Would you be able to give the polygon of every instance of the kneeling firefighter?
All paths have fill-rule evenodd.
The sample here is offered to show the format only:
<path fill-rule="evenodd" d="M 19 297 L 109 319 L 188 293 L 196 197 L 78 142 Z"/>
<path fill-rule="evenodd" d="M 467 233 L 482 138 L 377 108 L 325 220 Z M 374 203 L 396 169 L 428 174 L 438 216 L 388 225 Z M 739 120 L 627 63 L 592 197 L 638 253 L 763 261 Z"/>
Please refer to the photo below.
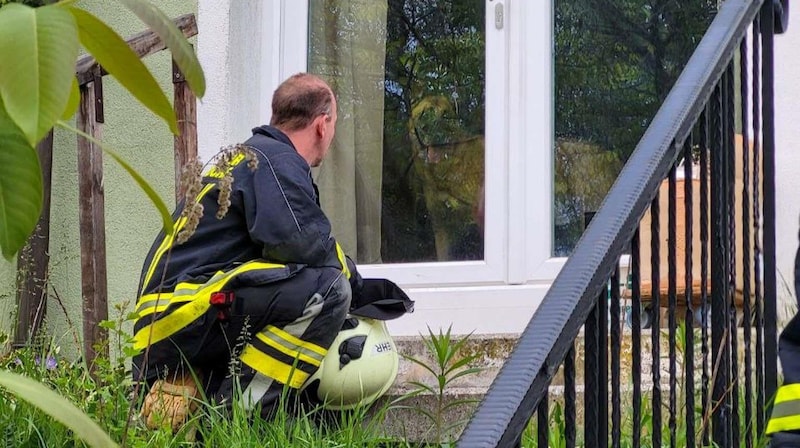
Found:
<path fill-rule="evenodd" d="M 319 166 L 329 149 L 337 122 L 336 100 L 329 86 L 317 76 L 301 73 L 284 81 L 273 94 L 271 125 L 256 127 L 251 138 L 220 153 L 199 184 L 188 182 L 186 196 L 173 215 L 175 231 L 158 235 L 145 259 L 135 312 L 133 380 L 148 388 L 141 414 L 148 427 L 180 427 L 202 392 L 209 401 L 231 407 L 235 395 L 247 410 L 260 410 L 261 417 L 270 418 L 283 405 L 280 399 L 285 389 L 296 396 L 319 369 L 351 312 L 364 308 L 411 310 L 411 301 L 390 282 L 367 280 L 365 289 L 355 266 L 332 236 L 330 223 L 319 204 L 319 192 L 311 177 L 311 167 Z"/>

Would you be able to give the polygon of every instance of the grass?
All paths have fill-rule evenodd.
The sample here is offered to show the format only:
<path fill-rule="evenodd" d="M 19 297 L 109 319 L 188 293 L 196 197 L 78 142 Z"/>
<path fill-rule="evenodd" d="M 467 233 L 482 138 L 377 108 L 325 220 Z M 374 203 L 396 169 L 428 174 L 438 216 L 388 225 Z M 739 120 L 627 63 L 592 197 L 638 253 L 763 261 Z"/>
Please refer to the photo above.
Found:
<path fill-rule="evenodd" d="M 204 442 L 201 446 L 228 447 L 358 447 L 413 446 L 402 441 L 391 439 L 381 434 L 377 423 L 383 410 L 358 409 L 350 412 L 333 414 L 324 419 L 317 413 L 292 416 L 282 412 L 272 421 L 253 418 L 235 406 L 229 416 L 221 407 L 204 402 L 184 429 L 174 435 L 167 431 L 152 431 L 147 429 L 135 418 L 127 425 L 133 387 L 130 375 L 121 363 L 102 362 L 96 369 L 96 381 L 81 363 L 60 358 L 55 350 L 26 348 L 16 351 L 0 360 L 0 368 L 32 378 L 55 390 L 90 416 L 116 441 L 125 440 L 125 446 L 132 447 L 156 446 L 161 447 L 193 446 L 190 434 L 196 430 L 196 437 Z M 0 446 L 17 447 L 79 447 L 86 446 L 62 425 L 54 421 L 40 410 L 4 390 L 0 390 Z"/>
<path fill-rule="evenodd" d="M 435 361 L 429 366 L 420 360 L 410 359 L 428 370 L 434 377 L 435 389 L 421 382 L 411 384 L 416 390 L 397 400 L 385 400 L 371 408 L 366 407 L 344 412 L 323 412 L 313 410 L 295 415 L 280 413 L 270 422 L 254 416 L 259 412 L 245 413 L 236 403 L 239 397 L 233 397 L 234 404 L 230 411 L 201 399 L 191 420 L 177 433 L 147 430 L 138 419 L 143 393 L 134 398 L 135 387 L 126 361 L 130 355 L 130 337 L 121 329 L 132 316 L 126 316 L 121 305 L 117 320 L 101 323 L 108 331 L 116 352 L 124 355 L 114 359 L 99 357 L 91 372 L 82 361 L 72 361 L 60 355 L 60 350 L 50 341 L 40 341 L 36 346 L 17 350 L 0 358 L 0 369 L 30 378 L 55 391 L 100 425 L 113 440 L 126 447 L 151 447 L 207 446 L 235 448 L 256 447 L 393 447 L 416 447 L 421 445 L 385 435 L 381 424 L 392 408 L 408 408 L 404 403 L 406 399 L 428 392 L 434 393 L 436 403 L 432 409 L 413 407 L 414 411 L 430 420 L 435 446 L 447 446 L 442 432 L 451 422 L 443 422 L 443 415 L 449 409 L 460 404 L 445 404 L 443 400 L 445 390 L 451 381 L 480 370 L 467 366 L 476 356 L 464 357 L 460 353 L 468 336 L 461 339 L 451 338 L 450 331 L 436 335 L 431 331 L 424 343 Z M 0 446 L 17 447 L 77 447 L 88 446 L 62 424 L 57 422 L 40 409 L 0 386 Z"/>
<path fill-rule="evenodd" d="M 693 390 L 694 406 L 691 412 L 687 412 L 686 405 L 687 390 L 685 382 L 680 372 L 684 372 L 684 361 L 687 355 L 686 346 L 686 323 L 681 320 L 675 333 L 677 379 L 676 383 L 675 438 L 671 440 L 669 404 L 670 391 L 668 387 L 664 387 L 669 381 L 669 376 L 662 370 L 660 445 L 653 445 L 653 420 L 654 410 L 651 390 L 643 385 L 640 404 L 641 413 L 639 438 L 641 447 L 668 446 L 683 447 L 687 446 L 687 430 L 689 421 L 693 423 L 695 446 L 700 447 L 714 447 L 713 443 L 704 443 L 704 430 L 709 433 L 710 413 L 715 409 L 708 396 L 705 409 L 702 402 L 700 366 L 695 358 L 694 385 Z M 740 378 L 738 385 L 738 410 L 740 447 L 762 448 L 767 446 L 769 439 L 763 434 L 755 434 L 756 396 L 751 397 L 751 407 L 753 414 L 747 417 L 745 405 L 744 378 Z M 566 446 L 566 422 L 563 397 L 550 397 L 548 421 L 548 446 L 557 448 Z M 620 444 L 622 448 L 632 447 L 634 434 L 632 381 L 629 376 L 627 385 L 623 379 L 619 406 L 621 407 L 620 436 Z M 522 447 L 538 447 L 538 430 L 537 419 L 535 415 L 523 434 Z M 582 397 L 578 395 L 576 405 L 577 409 L 575 439 L 576 446 L 584 446 L 583 407 Z M 693 356 L 698 357 L 701 353 L 701 329 L 694 329 Z M 612 404 L 609 399 L 608 408 L 609 421 L 608 426 L 609 435 L 608 440 L 611 445 L 611 414 Z M 711 394 L 715 375 L 714 366 L 709 366 L 711 370 L 708 393 Z M 669 335 L 667 330 L 662 330 L 662 340 L 668 340 Z M 750 433 L 750 444 L 746 444 L 744 435 Z"/>
<path fill-rule="evenodd" d="M 112 360 L 100 358 L 92 376 L 82 362 L 67 359 L 51 344 L 39 344 L 39 348 L 24 348 L 0 358 L 0 369 L 15 372 L 38 381 L 76 405 L 102 427 L 112 439 L 127 447 L 168 447 L 207 446 L 232 448 L 261 447 L 416 447 L 421 445 L 386 434 L 382 427 L 383 418 L 394 408 L 409 409 L 420 414 L 421 421 L 429 421 L 430 446 L 452 446 L 450 425 L 457 423 L 443 418 L 449 407 L 471 404 L 459 401 L 449 404 L 445 399 L 445 391 L 453 380 L 479 371 L 471 364 L 474 359 L 460 353 L 468 336 L 460 339 L 452 337 L 449 330 L 437 334 L 429 330 L 429 335 L 423 338 L 433 360 L 431 364 L 411 357 L 407 360 L 423 367 L 430 375 L 432 382 L 409 383 L 416 388 L 405 398 L 424 394 L 432 396 L 430 408 L 411 406 L 401 401 L 381 401 L 371 409 L 363 408 L 347 412 L 322 415 L 316 411 L 292 416 L 281 412 L 271 422 L 252 417 L 235 406 L 229 414 L 220 407 L 201 401 L 193 418 L 180 433 L 147 430 L 135 417 L 141 403 L 132 403 L 133 384 L 123 358 Z M 0 388 L 0 446 L 17 447 L 79 447 L 86 446 L 61 424 L 56 422 L 39 409 Z M 551 395 L 548 430 L 550 447 L 566 447 L 566 428 L 563 399 Z M 633 397 L 629 387 L 622 393 L 621 447 L 632 447 L 633 431 L 631 405 Z M 652 447 L 652 400 L 648 390 L 642 390 L 641 447 Z M 675 446 L 686 446 L 686 418 L 684 382 L 678 381 Z M 693 416 L 697 441 L 702 440 L 702 425 L 707 419 L 701 407 L 700 388 L 696 386 Z M 128 337 L 120 330 L 122 319 L 116 323 L 106 323 L 118 353 L 125 353 Z M 662 392 L 662 447 L 670 444 L 669 415 L 666 407 L 668 391 Z M 537 447 L 537 426 L 535 416 L 523 435 L 522 447 Z M 582 401 L 579 396 L 575 446 L 584 446 Z M 684 357 L 683 327 L 677 333 L 678 361 Z M 752 447 L 766 447 L 766 438 L 759 436 Z M 739 393 L 739 415 L 744 416 L 744 397 Z M 741 418 L 740 434 L 744 434 L 748 419 Z M 191 442 L 193 432 L 203 443 Z"/>

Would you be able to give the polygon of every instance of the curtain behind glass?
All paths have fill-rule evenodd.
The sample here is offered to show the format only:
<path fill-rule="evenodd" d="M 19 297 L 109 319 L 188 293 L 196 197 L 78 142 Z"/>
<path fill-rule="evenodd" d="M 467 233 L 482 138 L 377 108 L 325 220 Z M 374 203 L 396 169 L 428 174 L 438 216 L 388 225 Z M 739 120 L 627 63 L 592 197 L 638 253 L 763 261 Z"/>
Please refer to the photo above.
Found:
<path fill-rule="evenodd" d="M 335 138 L 330 152 L 317 173 L 317 182 L 321 192 L 322 206 L 332 223 L 334 234 L 346 252 L 362 264 L 381 263 L 381 193 L 383 146 L 384 81 L 387 0 L 310 0 L 309 5 L 309 46 L 308 71 L 319 75 L 329 83 L 338 97 L 338 120 Z"/>

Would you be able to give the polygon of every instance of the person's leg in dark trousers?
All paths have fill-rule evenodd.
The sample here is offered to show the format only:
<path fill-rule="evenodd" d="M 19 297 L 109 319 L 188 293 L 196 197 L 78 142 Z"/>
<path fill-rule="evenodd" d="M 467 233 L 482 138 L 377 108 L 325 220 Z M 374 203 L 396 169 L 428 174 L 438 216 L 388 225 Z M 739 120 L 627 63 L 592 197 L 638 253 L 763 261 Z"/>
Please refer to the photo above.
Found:
<path fill-rule="evenodd" d="M 800 314 L 796 314 L 784 328 L 779 339 L 779 357 L 784 378 L 782 387 L 800 384 Z M 773 433 L 770 443 L 770 448 L 779 448 L 800 447 L 800 429 L 791 430 Z M 795 279 L 795 297 L 800 306 L 800 248 L 796 254 L 794 271 Z M 777 403 L 773 406 L 791 409 L 798 401 L 792 400 L 784 403 Z M 774 408 L 771 416 L 772 420 L 782 414 L 782 409 Z M 793 415 L 797 418 L 797 409 L 789 411 L 789 415 Z"/>
<path fill-rule="evenodd" d="M 286 387 L 291 399 L 309 376 L 315 372 L 342 325 L 350 306 L 351 294 L 349 282 L 342 272 L 331 268 L 305 268 L 289 279 L 262 287 L 237 288 L 229 322 L 219 325 L 212 331 L 197 358 L 197 363 L 205 371 L 214 371 L 219 382 L 208 391 L 214 400 L 229 406 L 239 387 L 241 391 L 241 405 L 247 410 L 253 410 L 260 407 L 262 418 L 271 418 L 279 408 L 281 395 Z M 227 372 L 224 378 L 219 379 L 221 371 Z"/>

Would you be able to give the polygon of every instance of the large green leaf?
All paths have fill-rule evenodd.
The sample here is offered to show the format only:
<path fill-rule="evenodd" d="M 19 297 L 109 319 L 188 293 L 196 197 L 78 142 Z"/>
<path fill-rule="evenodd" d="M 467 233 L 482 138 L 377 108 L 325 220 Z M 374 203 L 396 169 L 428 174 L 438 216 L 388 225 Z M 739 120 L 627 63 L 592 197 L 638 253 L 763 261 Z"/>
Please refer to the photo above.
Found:
<path fill-rule="evenodd" d="M 193 92 L 199 97 L 205 96 L 205 83 L 204 74 L 194 51 L 182 33 L 173 22 L 157 7 L 146 0 L 119 0 L 157 34 L 170 50 L 177 66 L 183 74 Z"/>
<path fill-rule="evenodd" d="M 114 447 L 118 446 L 100 426 L 73 404 L 44 385 L 26 377 L 6 371 L 0 371 L 0 385 L 22 399 L 30 403 L 74 432 L 74 434 L 93 448 Z"/>
<path fill-rule="evenodd" d="M 172 106 L 156 81 L 137 55 L 118 34 L 107 25 L 96 17 L 84 10 L 74 7 L 67 8 L 74 17 L 78 25 L 80 41 L 105 70 L 112 75 L 136 98 L 151 111 L 165 120 L 174 134 L 178 132 L 177 123 Z"/>
<path fill-rule="evenodd" d="M 174 224 L 170 212 L 161 198 L 142 176 L 115 151 L 101 142 L 89 135 L 59 120 L 58 125 L 63 128 L 73 132 L 92 142 L 101 148 L 106 154 L 110 156 L 121 166 L 125 169 L 144 192 L 156 207 L 162 218 L 163 227 L 166 234 L 173 234 Z"/>
<path fill-rule="evenodd" d="M 71 82 L 79 49 L 78 34 L 73 16 L 61 7 L 53 6 L 34 8 L 19 4 L 9 4 L 0 9 L 0 83 L 0 96 L 10 117 L 22 131 L 31 146 L 35 145 L 54 125 L 65 109 L 70 93 Z"/>
<path fill-rule="evenodd" d="M 71 89 L 69 99 L 66 107 L 60 119 L 66 120 L 71 118 L 77 111 L 79 107 L 80 103 L 80 91 L 78 83 L 77 78 L 73 77 Z"/>
<path fill-rule="evenodd" d="M 0 101 L 0 247 L 5 258 L 9 260 L 24 246 L 28 237 L 33 231 L 40 215 L 42 204 L 42 177 L 37 153 L 21 131 L 8 116 Z"/>

